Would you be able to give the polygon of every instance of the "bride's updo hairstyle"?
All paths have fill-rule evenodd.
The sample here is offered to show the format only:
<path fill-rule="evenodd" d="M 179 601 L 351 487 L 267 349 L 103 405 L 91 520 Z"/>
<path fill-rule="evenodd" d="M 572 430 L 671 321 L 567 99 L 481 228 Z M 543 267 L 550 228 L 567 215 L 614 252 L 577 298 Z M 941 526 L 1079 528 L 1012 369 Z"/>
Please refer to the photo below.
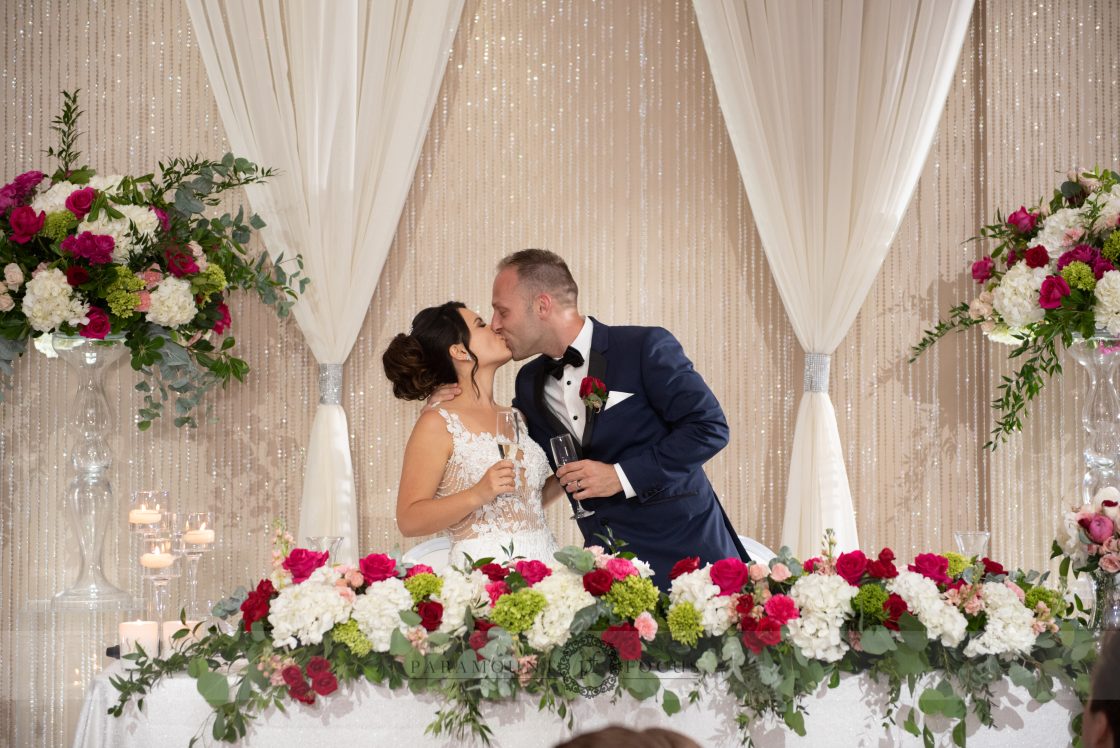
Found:
<path fill-rule="evenodd" d="M 479 364 L 469 346 L 470 330 L 458 310 L 465 308 L 464 303 L 452 301 L 439 306 L 424 309 L 413 318 L 411 333 L 396 334 L 383 355 L 383 364 L 387 377 L 392 383 L 395 397 L 405 400 L 424 400 L 442 385 L 457 383 L 458 379 L 449 350 L 454 344 L 462 344 L 475 362 L 471 372 L 472 385 Z"/>

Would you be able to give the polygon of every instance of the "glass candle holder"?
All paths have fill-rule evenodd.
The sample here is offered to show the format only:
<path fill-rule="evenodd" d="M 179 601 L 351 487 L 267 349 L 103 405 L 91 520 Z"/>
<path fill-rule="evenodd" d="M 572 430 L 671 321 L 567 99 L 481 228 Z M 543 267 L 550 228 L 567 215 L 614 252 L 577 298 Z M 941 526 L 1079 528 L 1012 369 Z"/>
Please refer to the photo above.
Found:
<path fill-rule="evenodd" d="M 148 537 L 141 544 L 141 554 L 139 560 L 144 576 L 153 586 L 153 598 L 154 620 L 161 624 L 159 639 L 162 640 L 162 624 L 166 617 L 169 599 L 169 582 L 180 575 L 177 563 L 178 557 L 174 551 L 170 537 Z"/>
<path fill-rule="evenodd" d="M 145 490 L 140 490 L 133 493 L 130 503 L 127 517 L 129 526 L 132 531 L 145 535 L 152 535 L 159 534 L 162 523 L 168 519 L 171 510 L 169 491 Z"/>
<path fill-rule="evenodd" d="M 216 537 L 212 512 L 193 512 L 185 514 L 182 526 L 183 531 L 178 545 L 186 562 L 188 592 L 188 611 L 192 616 L 202 612 L 209 616 L 209 605 L 206 611 L 198 611 L 198 568 L 203 555 L 213 549 Z"/>

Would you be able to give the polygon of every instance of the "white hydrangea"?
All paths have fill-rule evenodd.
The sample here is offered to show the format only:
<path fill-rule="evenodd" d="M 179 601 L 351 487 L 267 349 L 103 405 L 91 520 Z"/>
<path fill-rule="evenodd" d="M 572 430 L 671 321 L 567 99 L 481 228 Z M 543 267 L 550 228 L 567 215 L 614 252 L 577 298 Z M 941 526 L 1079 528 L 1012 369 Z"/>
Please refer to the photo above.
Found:
<path fill-rule="evenodd" d="M 595 603 L 595 598 L 585 590 L 581 576 L 566 568 L 560 568 L 534 585 L 533 589 L 544 595 L 547 602 L 545 608 L 537 617 L 532 626 L 527 632 L 527 640 L 530 646 L 538 650 L 544 651 L 563 644 L 568 640 L 573 618 L 578 611 Z"/>
<path fill-rule="evenodd" d="M 1120 271 L 1111 270 L 1104 273 L 1097 283 L 1095 290 L 1096 303 L 1094 307 L 1094 313 L 1098 327 L 1103 327 L 1114 335 L 1120 335 Z"/>
<path fill-rule="evenodd" d="M 441 573 L 442 585 L 439 593 L 432 596 L 433 600 L 443 605 L 443 614 L 439 630 L 453 636 L 461 635 L 466 629 L 465 622 L 467 611 L 477 618 L 488 607 L 489 599 L 485 591 L 486 577 L 476 569 L 468 575 L 457 569 L 449 568 Z"/>
<path fill-rule="evenodd" d="M 687 601 L 700 613 L 702 626 L 706 635 L 719 636 L 725 633 L 733 622 L 732 596 L 720 596 L 720 587 L 712 582 L 710 576 L 710 566 L 705 567 L 679 576 L 671 582 L 669 597 L 671 606 Z"/>
<path fill-rule="evenodd" d="M 76 185 L 67 181 L 61 181 L 36 196 L 31 203 L 31 207 L 38 212 L 42 211 L 48 213 L 58 212 L 66 210 L 65 202 L 71 193 L 83 187 L 82 185 Z"/>
<path fill-rule="evenodd" d="M 99 191 L 111 194 L 116 192 L 124 178 L 122 175 L 112 175 L 104 176 L 98 175 L 91 178 L 88 185 Z"/>
<path fill-rule="evenodd" d="M 849 647 L 842 635 L 843 624 L 852 613 L 851 601 L 859 590 L 837 575 L 807 574 L 800 577 L 791 588 L 790 595 L 800 610 L 800 617 L 787 623 L 791 642 L 807 657 L 832 662 L 840 661 Z"/>
<path fill-rule="evenodd" d="M 1039 306 L 1039 292 L 1048 272 L 1046 268 L 1030 268 L 1023 262 L 1019 262 L 1008 270 L 993 293 L 993 307 L 1007 325 L 1012 328 L 1021 328 L 1044 319 L 1045 310 Z"/>
<path fill-rule="evenodd" d="M 887 590 L 900 596 L 906 603 L 909 610 L 926 628 L 931 638 L 939 638 L 945 646 L 957 646 L 964 638 L 967 626 L 967 620 L 957 607 L 945 601 L 937 587 L 936 583 L 920 574 L 906 570 L 900 571 L 897 577 L 887 583 Z"/>
<path fill-rule="evenodd" d="M 170 328 L 175 328 L 190 322 L 198 312 L 189 281 L 167 275 L 151 293 L 147 319 L 152 322 Z"/>
<path fill-rule="evenodd" d="M 107 213 L 101 212 L 95 220 L 84 219 L 76 229 L 77 233 L 89 231 L 95 234 L 112 236 L 115 242 L 112 255 L 113 261 L 119 264 L 125 264 L 140 244 L 133 237 L 132 227 L 144 238 L 151 238 L 159 228 L 159 219 L 149 207 L 137 205 L 113 205 L 114 209 L 122 213 L 124 217 L 120 219 L 110 217 Z"/>
<path fill-rule="evenodd" d="M 1027 654 L 1033 647 L 1037 636 L 1033 628 L 1034 616 L 1019 599 L 1015 592 L 1001 582 L 987 582 L 982 585 L 981 596 L 984 601 L 987 620 L 983 634 L 978 637 L 974 635 L 965 647 L 964 654 L 968 657 L 991 654 Z"/>
<path fill-rule="evenodd" d="M 1101 207 L 1101 211 L 1094 226 L 1097 230 L 1116 227 L 1120 218 L 1120 183 L 1113 186 L 1108 193 L 1098 193 L 1094 198 Z"/>
<path fill-rule="evenodd" d="M 393 577 L 370 585 L 364 594 L 359 596 L 353 605 L 352 616 L 362 632 L 370 641 L 375 652 L 389 652 L 392 633 L 394 629 L 406 632 L 408 628 L 400 618 L 400 611 L 412 608 L 413 603 L 411 595 L 400 579 Z"/>
<path fill-rule="evenodd" d="M 337 624 L 345 621 L 350 617 L 351 605 L 339 592 L 335 582 L 340 576 L 330 567 L 321 567 L 313 572 L 310 577 L 300 584 L 293 584 L 280 590 L 278 597 L 271 604 L 268 619 L 273 628 L 272 637 L 274 646 L 292 648 L 302 645 L 321 643 L 323 636 Z"/>
<path fill-rule="evenodd" d="M 1056 259 L 1059 254 L 1069 249 L 1074 243 L 1067 237 L 1067 233 L 1071 228 L 1083 229 L 1086 222 L 1080 208 L 1062 208 L 1052 214 L 1043 221 L 1042 227 L 1033 243 L 1046 247 L 1052 258 Z"/>
<path fill-rule="evenodd" d="M 40 332 L 51 332 L 65 322 L 75 326 L 89 321 L 86 317 L 89 307 L 74 295 L 64 273 L 59 268 L 51 268 L 40 272 L 27 282 L 22 305 L 22 309 L 33 329 Z"/>

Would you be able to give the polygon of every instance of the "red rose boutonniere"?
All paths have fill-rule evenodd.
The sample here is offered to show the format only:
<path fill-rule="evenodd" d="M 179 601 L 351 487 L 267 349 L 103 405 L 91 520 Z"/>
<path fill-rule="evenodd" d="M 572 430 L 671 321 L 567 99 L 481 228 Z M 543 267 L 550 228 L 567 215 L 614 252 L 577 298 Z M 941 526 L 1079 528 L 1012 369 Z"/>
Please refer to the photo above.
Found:
<path fill-rule="evenodd" d="M 607 391 L 605 383 L 595 377 L 587 376 L 581 382 L 579 391 L 580 397 L 585 406 L 597 413 L 602 409 L 606 402 L 607 398 Z"/>

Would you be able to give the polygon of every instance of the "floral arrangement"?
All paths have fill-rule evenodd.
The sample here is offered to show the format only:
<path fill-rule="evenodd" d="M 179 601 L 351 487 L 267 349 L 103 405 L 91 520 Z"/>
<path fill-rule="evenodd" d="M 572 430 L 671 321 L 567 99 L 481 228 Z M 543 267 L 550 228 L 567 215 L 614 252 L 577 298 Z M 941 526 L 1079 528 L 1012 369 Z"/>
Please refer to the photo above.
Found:
<path fill-rule="evenodd" d="M 207 206 L 218 206 L 222 193 L 267 179 L 272 173 L 229 153 L 221 161 L 173 159 L 161 165 L 159 176 L 102 176 L 79 164 L 80 153 L 75 150 L 80 112 L 76 93 L 64 93 L 63 113 L 52 122 L 61 145 L 46 152 L 60 163 L 50 177 L 39 171 L 25 172 L 0 189 L 0 364 L 0 371 L 10 376 L 30 337 L 47 344 L 53 335 L 79 336 L 96 341 L 122 341 L 130 349 L 132 366 L 145 377 L 136 388 L 146 393 L 138 424 L 142 431 L 161 415 L 168 397 L 175 397 L 176 426 L 197 425 L 193 413 L 207 391 L 217 384 L 243 379 L 250 367 L 234 356 L 228 295 L 235 289 L 252 290 L 282 318 L 287 315 L 297 295 L 293 283 L 304 289 L 301 258 L 294 258 L 298 268 L 292 275 L 282 268 L 282 258 L 268 266 L 264 255 L 254 261 L 244 247 L 264 221 L 239 209 L 235 215 L 206 216 Z"/>
<path fill-rule="evenodd" d="M 198 689 L 214 710 L 213 737 L 232 742 L 245 735 L 248 723 L 265 708 L 329 697 L 342 682 L 358 680 L 443 694 L 449 700 L 427 728 L 433 734 L 490 737 L 479 704 L 524 692 L 539 695 L 539 706 L 566 718 L 568 702 L 580 695 L 625 691 L 638 699 L 657 698 L 668 715 L 699 695 L 699 683 L 719 671 L 743 706 L 737 722 L 745 743 L 753 715 L 775 714 L 804 736 L 804 697 L 826 682 L 835 686 L 841 672 L 868 672 L 887 681 L 895 705 L 905 680 L 914 691 L 918 677 L 940 671 L 940 681 L 920 694 L 918 710 L 908 710 L 903 727 L 932 744 L 933 733 L 922 714 L 954 719 L 953 740 L 963 746 L 965 718 L 970 711 L 984 724 L 992 724 L 992 683 L 1007 676 L 1041 702 L 1051 698 L 1059 682 L 1085 696 L 1095 641 L 1057 590 L 1045 586 L 1046 575 L 1009 571 L 989 559 L 924 553 L 902 568 L 889 548 L 871 558 L 859 551 L 836 555 L 830 535 L 820 556 L 801 564 L 784 552 L 767 565 L 725 559 L 702 567 L 694 557 L 676 563 L 668 595 L 654 587 L 648 566 L 624 550 L 566 547 L 550 563 L 513 557 L 503 562 L 488 558 L 439 572 L 379 552 L 363 557 L 356 567 L 328 564 L 328 554 L 291 547 L 291 536 L 279 530 L 273 572 L 248 592 L 242 589 L 214 609 L 217 616 L 240 619 L 236 626 L 216 627 L 159 659 L 142 652 L 126 655 L 137 668 L 112 680 L 121 697 L 111 712 L 119 717 L 132 697 L 144 698 L 161 678 L 184 670 L 198 680 Z M 674 666 L 700 673 L 694 692 L 681 695 L 665 688 L 656 671 Z M 575 680 L 568 667 L 574 656 L 593 668 Z M 581 657 L 595 646 L 610 656 Z M 895 706 L 889 706 L 883 723 L 895 721 Z"/>
<path fill-rule="evenodd" d="M 1120 336 L 1120 175 L 1110 170 L 1073 170 L 1047 203 L 1041 200 L 1033 208 L 1022 206 L 1005 218 L 997 212 L 995 223 L 982 227 L 977 238 L 995 244 L 990 253 L 972 264 L 971 275 L 981 288 L 976 298 L 951 308 L 948 320 L 939 321 L 912 350 L 911 362 L 949 331 L 979 325 L 988 339 L 1013 346 L 1010 357 L 1023 360 L 1016 372 L 1003 380 L 993 407 L 1000 414 L 987 447 L 993 448 L 1021 428 L 1027 405 L 1050 378 L 1062 372 L 1057 344 L 1070 345 L 1076 335 L 1088 340 L 1101 331 L 1112 337 Z"/>
<path fill-rule="evenodd" d="M 1059 570 L 1063 578 L 1072 572 L 1075 577 L 1083 575 L 1092 581 L 1096 594 L 1095 604 L 1090 608 L 1079 594 L 1074 601 L 1080 611 L 1090 616 L 1094 627 L 1102 625 L 1101 615 L 1107 606 L 1107 597 L 1120 589 L 1120 515 L 1120 490 L 1111 486 L 1099 490 L 1091 501 L 1066 513 L 1057 540 L 1053 542 L 1051 558 L 1061 558 Z M 1086 598 L 1090 597 L 1083 588 L 1082 593 Z"/>

